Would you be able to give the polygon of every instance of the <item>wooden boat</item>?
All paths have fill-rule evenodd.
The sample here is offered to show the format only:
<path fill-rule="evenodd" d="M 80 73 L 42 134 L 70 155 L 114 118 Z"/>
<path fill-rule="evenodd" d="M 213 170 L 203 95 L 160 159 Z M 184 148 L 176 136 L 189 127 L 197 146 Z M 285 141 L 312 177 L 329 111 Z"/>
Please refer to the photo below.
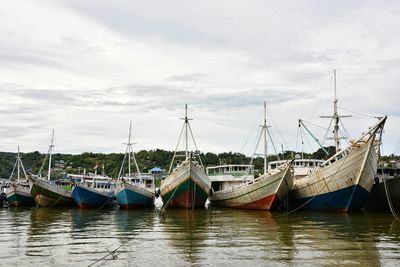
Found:
<path fill-rule="evenodd" d="M 118 178 L 115 194 L 118 204 L 122 209 L 129 209 L 142 208 L 154 206 L 154 200 L 155 196 L 154 187 L 154 178 L 151 176 L 141 175 L 132 146 L 131 139 L 131 134 L 132 122 L 130 122 L 129 136 L 126 150 L 124 158 L 122 162 Z M 131 171 L 131 158 L 133 158 L 134 166 L 136 167 L 137 175 L 133 175 Z M 122 176 L 124 169 L 125 161 L 127 157 L 128 176 Z"/>
<path fill-rule="evenodd" d="M 336 86 L 335 85 L 334 115 L 329 117 L 335 122 L 334 133 L 334 137 L 336 149 L 336 153 L 325 161 L 310 174 L 295 180 L 293 188 L 291 192 L 289 204 L 291 208 L 299 208 L 311 210 L 340 211 L 344 212 L 362 209 L 366 203 L 373 184 L 375 175 L 377 170 L 378 156 L 376 145 L 380 143 L 380 138 L 387 116 L 383 117 L 357 140 L 352 142 L 346 149 L 340 151 L 339 123 L 339 119 L 345 116 L 339 116 L 337 110 Z"/>
<path fill-rule="evenodd" d="M 11 186 L 6 189 L 6 194 L 7 200 L 10 206 L 32 206 L 36 204 L 30 192 L 30 188 L 28 178 L 23 164 L 20 156 L 19 145 L 18 147 L 17 158 L 10 176 L 10 181 L 13 177 L 15 169 L 17 170 L 17 180 L 12 182 Z M 20 178 L 20 170 L 22 169 L 25 179 Z"/>
<path fill-rule="evenodd" d="M 286 199 L 289 191 L 292 187 L 293 183 L 292 177 L 290 169 L 291 164 L 287 164 L 282 169 L 277 168 L 275 173 L 270 173 L 264 174 L 244 184 L 224 190 L 213 192 L 210 197 L 210 201 L 213 206 L 219 206 L 243 209 L 256 209 L 269 210 L 278 208 L 282 201 Z"/>
<path fill-rule="evenodd" d="M 238 185 L 234 185 L 229 188 L 217 191 L 213 191 L 209 199 L 213 206 L 219 206 L 244 209 L 257 209 L 268 210 L 277 208 L 287 196 L 293 185 L 291 169 L 291 162 L 283 165 L 269 172 L 267 170 L 267 135 L 268 127 L 266 123 L 266 104 L 264 101 L 264 125 L 261 126 L 262 128 L 257 144 L 259 144 L 260 138 L 264 136 L 264 163 L 264 173 L 257 178 Z M 255 153 L 253 155 L 254 158 Z"/>
<path fill-rule="evenodd" d="M 115 188 L 115 184 L 110 177 L 103 175 L 98 175 L 96 174 L 92 175 L 82 175 L 79 183 L 75 177 L 75 180 L 72 191 L 72 196 L 76 204 L 80 208 L 95 208 L 110 207 L 116 204 L 114 193 Z"/>
<path fill-rule="evenodd" d="M 29 183 L 31 189 L 31 193 L 35 200 L 38 205 L 42 207 L 65 206 L 74 206 L 75 204 L 71 193 L 72 189 L 72 183 L 68 180 L 62 180 L 54 181 L 46 180 L 40 177 L 30 177 Z"/>
<path fill-rule="evenodd" d="M 115 191 L 118 204 L 122 209 L 130 209 L 150 207 L 154 206 L 154 201 L 155 195 L 154 190 L 150 189 L 151 188 L 146 188 L 144 183 L 137 183 L 129 182 L 129 180 L 121 179 L 117 184 L 116 191 Z"/>
<path fill-rule="evenodd" d="M 169 170 L 169 175 L 161 182 L 160 193 L 165 207 L 183 208 L 187 209 L 192 208 L 204 207 L 205 203 L 207 200 L 211 187 L 211 182 L 209 178 L 205 173 L 197 147 L 192 133 L 187 115 L 187 104 L 185 107 L 185 114 L 184 123 L 181 132 Z M 178 163 L 176 168 L 172 170 L 178 147 L 184 130 L 185 130 L 185 155 L 180 155 L 185 157 L 185 161 Z M 196 149 L 196 153 L 189 153 L 188 148 L 188 138 L 189 130 Z"/>
<path fill-rule="evenodd" d="M 168 177 L 161 183 L 160 194 L 164 204 L 170 207 L 183 208 L 187 209 L 192 208 L 204 207 L 206 201 L 209 195 L 211 186 L 211 182 L 207 175 L 204 173 L 204 169 L 195 162 L 191 156 L 175 168 Z"/>
<path fill-rule="evenodd" d="M 377 160 L 376 152 L 373 145 L 374 144 L 375 132 L 371 136 L 368 140 L 361 140 L 351 145 L 346 149 L 336 154 L 324 162 L 317 170 L 303 178 L 297 179 L 296 178 L 289 203 L 292 208 L 296 208 L 301 206 L 305 209 L 335 211 L 345 211 L 360 210 L 365 205 L 372 187 L 376 170 Z"/>
<path fill-rule="evenodd" d="M 52 153 L 54 146 L 54 130 L 53 130 L 51 142 L 48 152 L 42 166 L 39 171 L 39 176 L 33 176 L 29 177 L 29 182 L 31 195 L 34 197 L 35 201 L 38 205 L 42 207 L 65 206 L 72 206 L 75 204 L 71 193 L 72 188 L 72 184 L 70 180 L 63 180 L 53 181 L 50 179 L 51 175 L 51 163 Z M 49 157 L 48 171 L 47 180 L 41 176 L 41 171 L 47 159 Z"/>

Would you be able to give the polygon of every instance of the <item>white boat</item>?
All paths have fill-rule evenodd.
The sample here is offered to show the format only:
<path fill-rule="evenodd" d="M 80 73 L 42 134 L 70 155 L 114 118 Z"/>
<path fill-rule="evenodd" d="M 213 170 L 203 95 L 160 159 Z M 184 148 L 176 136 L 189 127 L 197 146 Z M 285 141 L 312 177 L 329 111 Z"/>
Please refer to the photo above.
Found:
<path fill-rule="evenodd" d="M 296 179 L 292 190 L 289 205 L 293 208 L 298 208 L 314 210 L 339 211 L 344 211 L 361 210 L 367 202 L 374 180 L 377 171 L 378 157 L 376 146 L 381 141 L 380 138 L 387 116 L 383 117 L 356 140 L 351 142 L 347 148 L 340 150 L 339 124 L 340 118 L 345 116 L 339 116 L 337 111 L 336 80 L 336 71 L 335 73 L 335 86 L 334 115 L 329 117 L 335 122 L 334 129 L 334 137 L 336 153 L 321 164 L 309 174 L 301 178 Z"/>
<path fill-rule="evenodd" d="M 187 104 L 185 107 L 185 118 L 183 118 L 184 122 L 170 167 L 168 176 L 161 182 L 160 193 L 164 204 L 163 208 L 170 207 L 183 208 L 187 209 L 191 208 L 204 207 L 210 192 L 211 186 L 211 181 L 204 171 L 204 169 L 196 143 L 194 139 L 187 115 Z M 177 155 L 177 150 L 181 140 L 182 134 L 185 129 L 185 155 Z M 191 135 L 196 151 L 192 153 L 188 151 L 189 131 Z M 176 156 L 184 156 L 185 158 L 184 162 L 179 162 L 176 168 L 172 169 Z"/>
<path fill-rule="evenodd" d="M 285 164 L 273 170 L 269 171 L 267 169 L 267 133 L 270 136 L 266 122 L 266 104 L 264 101 L 264 123 L 261 127 L 261 133 L 257 142 L 256 150 L 262 136 L 264 139 L 264 153 L 260 155 L 264 156 L 264 173 L 258 177 L 244 183 L 236 184 L 218 191 L 213 191 L 209 199 L 212 205 L 219 206 L 243 209 L 259 209 L 268 210 L 278 208 L 287 197 L 293 185 L 292 174 L 290 170 L 291 166 L 291 162 Z M 253 157 L 256 155 L 254 151 Z"/>

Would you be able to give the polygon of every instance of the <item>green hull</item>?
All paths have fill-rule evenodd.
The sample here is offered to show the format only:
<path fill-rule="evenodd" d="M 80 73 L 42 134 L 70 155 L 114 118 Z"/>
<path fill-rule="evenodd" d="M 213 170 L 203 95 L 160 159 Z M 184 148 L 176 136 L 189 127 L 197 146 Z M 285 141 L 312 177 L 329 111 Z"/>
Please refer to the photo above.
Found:
<path fill-rule="evenodd" d="M 199 186 L 195 184 L 193 180 L 190 178 L 178 185 L 178 187 L 172 190 L 166 194 L 161 196 L 164 203 L 168 203 L 168 207 L 185 208 L 191 208 L 204 207 L 206 201 L 208 197 L 208 192 L 206 192 Z"/>
<path fill-rule="evenodd" d="M 16 193 L 11 196 L 8 197 L 7 200 L 10 206 L 33 206 L 35 205 L 35 201 L 33 197 L 31 196 L 27 196 Z"/>
<path fill-rule="evenodd" d="M 35 200 L 38 205 L 43 207 L 64 206 L 74 206 L 74 201 L 71 195 L 71 197 L 64 196 L 56 192 L 56 191 L 61 189 L 61 188 L 55 185 L 50 185 L 55 188 L 53 189 L 55 190 L 48 189 L 34 183 L 32 186 L 31 193 Z"/>

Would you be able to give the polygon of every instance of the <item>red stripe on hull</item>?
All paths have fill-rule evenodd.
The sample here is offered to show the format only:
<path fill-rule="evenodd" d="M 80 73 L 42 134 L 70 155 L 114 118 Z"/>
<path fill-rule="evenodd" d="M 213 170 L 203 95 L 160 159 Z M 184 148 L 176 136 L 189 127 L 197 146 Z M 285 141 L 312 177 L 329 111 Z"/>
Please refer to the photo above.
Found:
<path fill-rule="evenodd" d="M 187 190 L 189 191 L 184 192 L 178 196 L 170 200 L 169 207 L 176 208 L 183 208 L 188 209 L 193 207 L 194 208 L 204 207 L 205 203 L 206 200 L 203 199 L 197 196 L 196 195 L 194 200 L 193 198 L 193 194 L 192 190 Z"/>
<path fill-rule="evenodd" d="M 237 206 L 235 206 L 235 208 L 244 209 L 255 209 L 268 210 L 276 208 L 279 204 L 280 202 L 279 198 L 277 194 L 272 194 L 274 195 L 271 195 L 253 202 Z"/>

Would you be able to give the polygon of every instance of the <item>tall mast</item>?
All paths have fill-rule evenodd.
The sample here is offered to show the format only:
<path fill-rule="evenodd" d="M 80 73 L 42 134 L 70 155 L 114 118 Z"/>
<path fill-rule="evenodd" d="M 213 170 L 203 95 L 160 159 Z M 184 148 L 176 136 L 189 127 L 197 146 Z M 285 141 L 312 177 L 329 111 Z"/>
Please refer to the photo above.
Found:
<path fill-rule="evenodd" d="M 256 155 L 259 156 L 263 156 L 264 158 L 264 174 L 268 173 L 267 172 L 267 163 L 268 149 L 267 136 L 267 132 L 269 135 L 268 127 L 266 118 L 266 101 L 264 101 L 264 120 L 262 125 L 260 125 L 261 129 L 261 131 L 257 138 L 257 140 L 253 154 L 250 161 L 250 165 L 254 164 L 253 163 L 253 160 Z M 256 153 L 257 149 L 258 150 L 260 142 L 263 137 L 264 141 L 264 152 L 262 153 Z M 272 137 L 269 134 L 270 138 Z M 273 144 L 272 141 L 271 139 L 271 143 Z"/>
<path fill-rule="evenodd" d="M 346 117 L 351 117 L 351 115 L 339 115 L 338 112 L 338 100 L 337 95 L 336 76 L 336 69 L 334 69 L 334 111 L 333 116 L 320 116 L 320 118 L 329 118 L 333 120 L 334 120 L 333 138 L 327 138 L 329 139 L 333 139 L 335 143 L 335 147 L 336 153 L 340 151 L 340 141 L 341 139 L 345 139 L 347 137 L 340 137 L 339 134 L 339 127 L 340 119 Z"/>
<path fill-rule="evenodd" d="M 128 147 L 128 177 L 131 177 L 131 153 L 132 149 L 131 138 L 131 131 L 132 121 L 130 121 L 129 135 L 128 140 L 128 145 L 127 143 Z"/>
<path fill-rule="evenodd" d="M 193 133 L 190 126 L 189 121 L 194 119 L 189 119 L 187 115 L 187 104 L 185 104 L 185 117 L 179 119 L 184 120 L 184 124 L 182 126 L 179 136 L 172 159 L 170 165 L 168 173 L 171 173 L 175 158 L 178 156 L 182 156 L 181 157 L 185 156 L 186 161 L 189 157 L 189 153 L 188 149 L 189 133 L 191 134 L 193 144 L 197 152 L 197 147 L 196 143 L 194 139 Z M 184 134 L 185 142 L 185 154 L 183 155 L 177 155 L 178 147 L 181 145 L 182 137 Z M 202 165 L 200 156 L 199 155 L 199 160 L 201 164 Z"/>
<path fill-rule="evenodd" d="M 185 119 L 184 117 L 185 123 L 185 156 L 187 160 L 189 156 L 188 153 L 188 126 L 187 109 L 187 104 L 185 104 Z"/>
<path fill-rule="evenodd" d="M 18 145 L 17 161 L 17 181 L 20 182 L 20 150 Z"/>
<path fill-rule="evenodd" d="M 51 144 L 49 148 L 49 157 L 48 172 L 48 181 L 50 181 L 51 167 L 51 163 L 52 153 L 54 145 L 53 146 L 54 138 L 54 130 L 53 128 L 52 135 Z"/>
<path fill-rule="evenodd" d="M 262 129 L 264 137 L 264 174 L 268 173 L 267 172 L 267 132 L 266 115 L 266 101 L 264 101 L 264 123 L 262 127 Z"/>
<path fill-rule="evenodd" d="M 339 152 L 340 148 L 339 126 L 339 122 L 340 118 L 338 114 L 337 107 L 338 100 L 337 98 L 336 79 L 336 69 L 334 69 L 334 110 L 333 118 L 335 123 L 334 128 L 334 139 L 335 143 L 336 153 Z"/>
<path fill-rule="evenodd" d="M 132 145 L 136 144 L 131 142 L 132 128 L 132 121 L 130 121 L 129 134 L 128 138 L 128 142 L 122 144 L 126 145 L 126 149 L 123 160 L 122 161 L 121 167 L 118 175 L 118 179 L 120 179 L 122 174 L 123 173 L 127 155 L 128 155 L 128 177 L 131 177 L 132 173 L 131 172 L 131 157 L 133 157 L 133 160 L 139 176 L 140 176 L 140 172 L 132 146 Z"/>

